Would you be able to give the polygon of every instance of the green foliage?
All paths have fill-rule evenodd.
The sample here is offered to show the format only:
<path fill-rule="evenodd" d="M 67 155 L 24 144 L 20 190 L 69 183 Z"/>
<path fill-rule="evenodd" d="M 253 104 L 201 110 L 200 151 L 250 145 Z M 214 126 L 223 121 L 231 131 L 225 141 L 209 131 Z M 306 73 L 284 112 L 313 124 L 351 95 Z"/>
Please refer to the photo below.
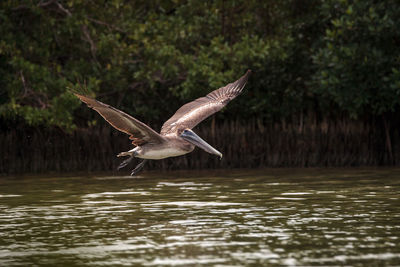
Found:
<path fill-rule="evenodd" d="M 357 117 L 367 113 L 378 115 L 387 112 L 393 112 L 400 102 L 400 84 L 399 80 L 400 60 L 399 43 L 400 31 L 400 6 L 397 1 L 325 1 L 321 11 L 331 14 L 330 22 L 324 34 L 322 47 L 318 49 L 313 58 L 317 69 L 314 77 L 315 81 L 315 92 L 325 100 L 335 103 L 342 110 L 346 111 L 353 117 Z"/>
<path fill-rule="evenodd" d="M 6 0 L 0 2 L 0 119 L 12 122 L 22 120 L 31 125 L 46 125 L 72 130 L 78 122 L 94 125 L 99 117 L 81 104 L 69 91 L 82 91 L 134 115 L 145 122 L 153 121 L 160 126 L 180 105 L 237 79 L 249 68 L 253 73 L 243 96 L 234 101 L 227 110 L 217 116 L 247 118 L 256 116 L 261 119 L 278 120 L 292 117 L 310 110 L 324 110 L 324 116 L 333 112 L 344 112 L 354 117 L 369 114 L 375 115 L 393 111 L 399 106 L 400 81 L 400 60 L 399 45 L 400 5 L 395 1 L 336 1 L 332 0 L 242 1 L 162 1 L 158 0 L 142 1 L 84 1 L 80 0 L 58 1 L 16 1 Z"/>

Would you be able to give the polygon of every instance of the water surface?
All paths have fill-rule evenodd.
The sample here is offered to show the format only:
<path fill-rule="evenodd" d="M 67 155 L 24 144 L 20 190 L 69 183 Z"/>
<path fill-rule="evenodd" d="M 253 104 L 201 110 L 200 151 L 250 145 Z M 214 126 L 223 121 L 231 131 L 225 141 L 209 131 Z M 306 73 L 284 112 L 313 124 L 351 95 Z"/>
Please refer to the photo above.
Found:
<path fill-rule="evenodd" d="M 184 266 L 337 265 L 400 265 L 400 169 L 332 169 L 328 170 L 306 169 L 267 169 L 256 171 L 182 172 L 166 173 L 145 172 L 136 178 L 107 175 L 68 177 L 0 177 L 0 266 Z"/>

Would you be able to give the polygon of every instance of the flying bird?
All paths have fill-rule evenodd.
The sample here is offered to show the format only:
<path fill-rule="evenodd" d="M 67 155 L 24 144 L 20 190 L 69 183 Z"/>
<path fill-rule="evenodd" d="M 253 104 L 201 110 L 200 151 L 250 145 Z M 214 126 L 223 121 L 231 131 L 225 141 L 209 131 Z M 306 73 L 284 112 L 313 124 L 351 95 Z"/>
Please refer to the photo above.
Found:
<path fill-rule="evenodd" d="M 208 117 L 220 110 L 241 93 L 252 70 L 248 70 L 243 76 L 236 81 L 218 89 L 206 95 L 184 105 L 176 111 L 176 113 L 163 124 L 160 133 L 158 133 L 145 124 L 122 111 L 89 97 L 76 93 L 74 93 L 80 100 L 96 111 L 110 124 L 116 129 L 129 135 L 135 148 L 128 151 L 119 153 L 117 157 L 130 156 L 119 165 L 118 170 L 129 164 L 133 157 L 143 159 L 131 172 L 132 176 L 138 173 L 143 167 L 147 160 L 155 160 L 184 155 L 193 151 L 196 146 L 211 154 L 214 154 L 222 158 L 222 153 L 214 148 L 201 138 L 191 129 Z"/>

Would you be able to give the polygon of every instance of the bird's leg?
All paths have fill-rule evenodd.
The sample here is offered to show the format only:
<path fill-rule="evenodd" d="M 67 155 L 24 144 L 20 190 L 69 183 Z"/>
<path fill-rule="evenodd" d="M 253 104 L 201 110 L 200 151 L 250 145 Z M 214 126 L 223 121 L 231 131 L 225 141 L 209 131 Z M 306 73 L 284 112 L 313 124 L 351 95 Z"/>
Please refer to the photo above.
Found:
<path fill-rule="evenodd" d="M 132 160 L 133 158 L 131 155 L 130 157 L 122 162 L 117 168 L 117 170 L 119 170 L 124 167 L 128 165 Z"/>
<path fill-rule="evenodd" d="M 136 166 L 135 169 L 132 170 L 131 175 L 132 176 L 136 175 L 136 174 L 142 170 L 144 166 L 147 161 L 148 160 L 144 160 Z"/>

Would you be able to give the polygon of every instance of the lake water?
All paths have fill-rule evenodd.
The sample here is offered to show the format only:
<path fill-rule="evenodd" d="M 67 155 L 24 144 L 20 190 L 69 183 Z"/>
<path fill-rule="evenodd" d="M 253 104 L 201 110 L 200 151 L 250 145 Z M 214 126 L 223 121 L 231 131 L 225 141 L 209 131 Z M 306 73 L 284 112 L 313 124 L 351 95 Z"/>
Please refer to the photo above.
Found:
<path fill-rule="evenodd" d="M 162 173 L 144 172 L 136 178 L 107 175 L 71 177 L 0 177 L 0 266 L 205 266 L 344 265 L 369 266 L 400 265 L 400 169 L 267 169 L 255 171 L 175 172 Z"/>

